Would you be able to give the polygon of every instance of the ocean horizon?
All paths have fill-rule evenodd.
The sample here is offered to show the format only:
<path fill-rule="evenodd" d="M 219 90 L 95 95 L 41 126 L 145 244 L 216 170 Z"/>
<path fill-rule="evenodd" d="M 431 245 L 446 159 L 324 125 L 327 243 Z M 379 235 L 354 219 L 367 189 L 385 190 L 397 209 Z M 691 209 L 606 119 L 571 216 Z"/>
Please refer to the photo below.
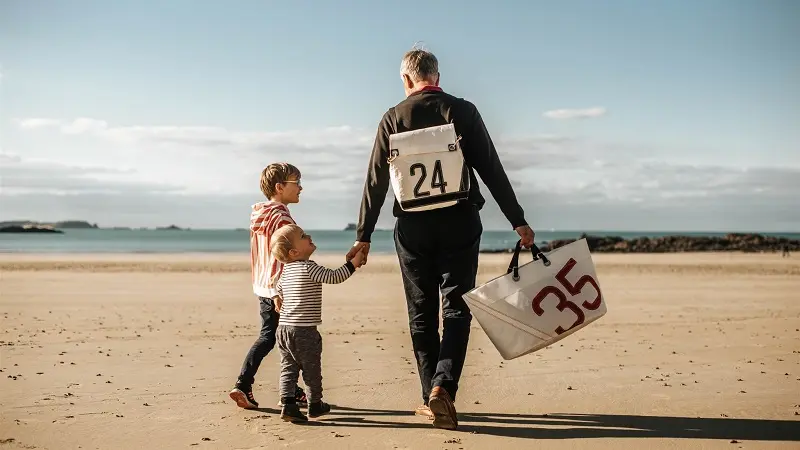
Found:
<path fill-rule="evenodd" d="M 63 234 L 49 233 L 0 233 L 0 253 L 244 253 L 249 252 L 249 233 L 247 229 L 110 229 L 98 228 L 94 229 L 62 229 Z M 627 239 L 643 237 L 655 238 L 665 236 L 722 237 L 731 233 L 750 233 L 800 240 L 800 232 L 781 232 L 733 231 L 729 232 L 675 231 L 644 231 L 554 230 L 536 232 L 536 244 L 543 244 L 553 240 L 578 238 L 583 234 L 598 236 L 617 236 Z M 320 254 L 332 254 L 345 253 L 355 241 L 355 232 L 350 230 L 309 230 Z M 519 238 L 513 230 L 506 231 L 486 230 L 482 236 L 480 247 L 482 251 L 512 249 Z M 371 253 L 384 254 L 395 254 L 393 232 L 389 230 L 376 230 L 372 237 Z"/>

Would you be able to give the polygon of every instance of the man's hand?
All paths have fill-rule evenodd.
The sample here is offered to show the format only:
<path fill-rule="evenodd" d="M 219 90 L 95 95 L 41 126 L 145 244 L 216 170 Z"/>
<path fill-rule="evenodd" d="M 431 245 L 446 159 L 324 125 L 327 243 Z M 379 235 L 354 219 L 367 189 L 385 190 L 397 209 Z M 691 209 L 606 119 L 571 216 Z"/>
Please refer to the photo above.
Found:
<path fill-rule="evenodd" d="M 363 251 L 363 260 L 361 265 L 366 265 L 370 248 L 370 242 L 360 242 L 356 241 L 346 256 L 346 260 L 351 261 L 358 253 Z"/>
<path fill-rule="evenodd" d="M 526 225 L 515 228 L 515 230 L 521 238 L 521 246 L 525 248 L 530 248 L 534 243 L 534 238 L 535 234 L 531 227 Z"/>

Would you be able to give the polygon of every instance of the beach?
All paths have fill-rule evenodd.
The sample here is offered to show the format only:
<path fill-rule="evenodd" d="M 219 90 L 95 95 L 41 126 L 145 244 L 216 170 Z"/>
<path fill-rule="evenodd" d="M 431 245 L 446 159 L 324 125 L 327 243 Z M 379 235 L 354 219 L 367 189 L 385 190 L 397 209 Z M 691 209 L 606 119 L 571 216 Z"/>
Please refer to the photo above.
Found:
<path fill-rule="evenodd" d="M 280 421 L 277 389 L 279 354 L 276 348 L 262 363 L 253 390 L 262 410 L 239 410 L 228 397 L 243 360 L 260 327 L 257 300 L 251 293 L 248 253 L 189 254 L 31 254 L 0 254 L 0 449 L 138 449 L 143 448 L 254 449 L 258 448 L 449 449 L 798 448 L 800 431 L 800 256 L 769 253 L 594 254 L 598 278 L 608 309 L 607 315 L 553 346 L 514 360 L 504 361 L 475 320 L 457 402 L 460 424 L 458 431 L 435 430 L 426 419 L 412 415 L 421 399 L 398 263 L 393 255 L 375 255 L 347 283 L 325 286 L 322 334 L 324 399 L 334 406 L 331 414 L 298 426 Z M 479 284 L 506 272 L 510 254 L 481 254 Z M 334 268 L 343 262 L 343 255 L 320 255 L 316 261 Z"/>

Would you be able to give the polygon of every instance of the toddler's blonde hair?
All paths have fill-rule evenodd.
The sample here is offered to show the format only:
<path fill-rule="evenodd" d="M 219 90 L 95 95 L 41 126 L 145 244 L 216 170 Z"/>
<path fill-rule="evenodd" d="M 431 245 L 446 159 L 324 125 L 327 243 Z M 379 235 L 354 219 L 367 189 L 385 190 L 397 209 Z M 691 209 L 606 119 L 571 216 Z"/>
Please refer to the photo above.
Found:
<path fill-rule="evenodd" d="M 294 248 L 292 239 L 295 234 L 302 232 L 302 228 L 294 224 L 288 224 L 281 227 L 272 234 L 270 247 L 270 251 L 277 260 L 284 264 L 291 262 L 291 259 L 289 255 L 290 251 Z M 271 280 L 273 286 L 275 286 L 278 280 L 280 273 L 277 273 Z"/>

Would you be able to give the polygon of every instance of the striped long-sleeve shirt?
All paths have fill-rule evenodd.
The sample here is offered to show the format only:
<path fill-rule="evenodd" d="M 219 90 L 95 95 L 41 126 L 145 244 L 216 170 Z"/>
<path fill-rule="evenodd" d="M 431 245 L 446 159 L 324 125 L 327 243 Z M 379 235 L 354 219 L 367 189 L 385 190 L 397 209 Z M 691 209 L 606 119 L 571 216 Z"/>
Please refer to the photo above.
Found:
<path fill-rule="evenodd" d="M 285 225 L 295 223 L 289 212 L 288 207 L 284 204 L 272 201 L 255 203 L 251 208 L 250 224 L 251 272 L 253 291 L 257 296 L 271 298 L 279 294 L 272 283 L 273 277 L 279 276 L 283 267 L 282 263 L 271 254 L 270 249 L 271 235 L 279 228 Z"/>
<path fill-rule="evenodd" d="M 322 284 L 341 284 L 354 273 L 355 267 L 349 261 L 335 270 L 319 265 L 312 260 L 291 262 L 285 265 L 280 279 L 277 284 L 277 288 L 283 300 L 280 315 L 279 323 L 283 325 L 300 326 L 314 326 L 321 325 L 322 307 Z"/>

